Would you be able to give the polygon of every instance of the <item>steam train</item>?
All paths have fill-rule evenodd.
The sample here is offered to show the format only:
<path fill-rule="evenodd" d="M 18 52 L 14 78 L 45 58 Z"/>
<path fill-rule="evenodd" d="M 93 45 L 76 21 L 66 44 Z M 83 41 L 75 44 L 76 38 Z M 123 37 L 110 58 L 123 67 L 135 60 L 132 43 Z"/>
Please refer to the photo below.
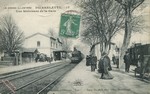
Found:
<path fill-rule="evenodd" d="M 78 50 L 74 50 L 72 53 L 71 60 L 72 63 L 77 63 L 81 62 L 84 57 L 85 56 L 81 53 L 82 52 Z"/>

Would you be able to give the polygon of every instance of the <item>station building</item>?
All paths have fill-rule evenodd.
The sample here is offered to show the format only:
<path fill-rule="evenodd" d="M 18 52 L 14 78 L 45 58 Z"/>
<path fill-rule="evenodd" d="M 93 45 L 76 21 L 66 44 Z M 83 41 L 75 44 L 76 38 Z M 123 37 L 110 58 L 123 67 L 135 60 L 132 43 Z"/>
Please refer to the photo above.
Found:
<path fill-rule="evenodd" d="M 29 36 L 25 38 L 25 41 L 23 47 L 26 49 L 37 49 L 39 53 L 41 53 L 45 54 L 49 57 L 52 57 L 53 55 L 53 51 L 62 50 L 62 43 L 59 38 L 57 38 L 44 34 L 40 33 L 36 33 L 34 34 Z"/>

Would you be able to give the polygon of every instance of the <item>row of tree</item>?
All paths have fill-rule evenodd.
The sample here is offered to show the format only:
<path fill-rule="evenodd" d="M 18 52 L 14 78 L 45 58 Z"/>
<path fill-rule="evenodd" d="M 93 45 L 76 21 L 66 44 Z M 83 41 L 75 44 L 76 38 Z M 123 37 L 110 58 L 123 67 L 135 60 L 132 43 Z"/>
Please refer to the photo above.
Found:
<path fill-rule="evenodd" d="M 124 29 L 124 38 L 123 43 L 121 49 L 121 57 L 122 59 L 124 55 L 130 42 L 131 36 L 133 29 L 135 26 L 139 21 L 135 21 L 135 19 L 133 20 L 132 12 L 140 5 L 145 1 L 143 0 L 81 0 L 81 2 L 79 2 L 79 6 L 81 7 L 82 13 L 82 17 L 85 30 L 84 30 L 82 34 L 82 38 L 83 42 L 88 43 L 91 47 L 91 54 L 94 54 L 94 49 L 95 45 L 100 44 L 100 52 L 102 53 L 104 52 L 109 53 L 111 46 L 112 42 L 111 42 L 114 35 L 118 33 L 121 29 Z M 136 20 L 138 20 L 137 18 Z"/>

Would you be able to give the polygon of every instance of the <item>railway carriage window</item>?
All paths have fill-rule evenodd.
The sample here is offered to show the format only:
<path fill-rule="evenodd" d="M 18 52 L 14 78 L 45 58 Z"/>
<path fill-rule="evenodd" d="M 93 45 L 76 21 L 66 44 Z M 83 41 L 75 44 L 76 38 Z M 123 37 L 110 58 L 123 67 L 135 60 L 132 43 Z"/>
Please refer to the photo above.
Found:
<path fill-rule="evenodd" d="M 56 44 L 56 49 L 57 47 L 57 42 Z"/>
<path fill-rule="evenodd" d="M 150 55 L 150 45 L 148 48 L 148 55 Z"/>
<path fill-rule="evenodd" d="M 54 42 L 52 44 L 54 45 L 52 47 L 54 48 L 55 47 Z"/>
<path fill-rule="evenodd" d="M 53 41 L 53 48 L 55 48 L 55 43 Z"/>

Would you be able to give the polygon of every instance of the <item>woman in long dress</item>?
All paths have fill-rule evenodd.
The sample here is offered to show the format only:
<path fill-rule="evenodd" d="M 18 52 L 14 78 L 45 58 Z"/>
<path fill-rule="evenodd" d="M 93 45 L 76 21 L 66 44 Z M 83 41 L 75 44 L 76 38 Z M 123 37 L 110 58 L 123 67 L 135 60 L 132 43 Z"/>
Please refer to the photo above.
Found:
<path fill-rule="evenodd" d="M 110 62 L 110 58 L 108 57 L 106 53 L 103 53 L 101 59 L 102 60 L 101 63 L 103 64 L 100 64 L 102 68 L 101 80 L 102 79 L 113 79 L 113 77 L 110 73 L 109 71 L 112 70 Z"/>

